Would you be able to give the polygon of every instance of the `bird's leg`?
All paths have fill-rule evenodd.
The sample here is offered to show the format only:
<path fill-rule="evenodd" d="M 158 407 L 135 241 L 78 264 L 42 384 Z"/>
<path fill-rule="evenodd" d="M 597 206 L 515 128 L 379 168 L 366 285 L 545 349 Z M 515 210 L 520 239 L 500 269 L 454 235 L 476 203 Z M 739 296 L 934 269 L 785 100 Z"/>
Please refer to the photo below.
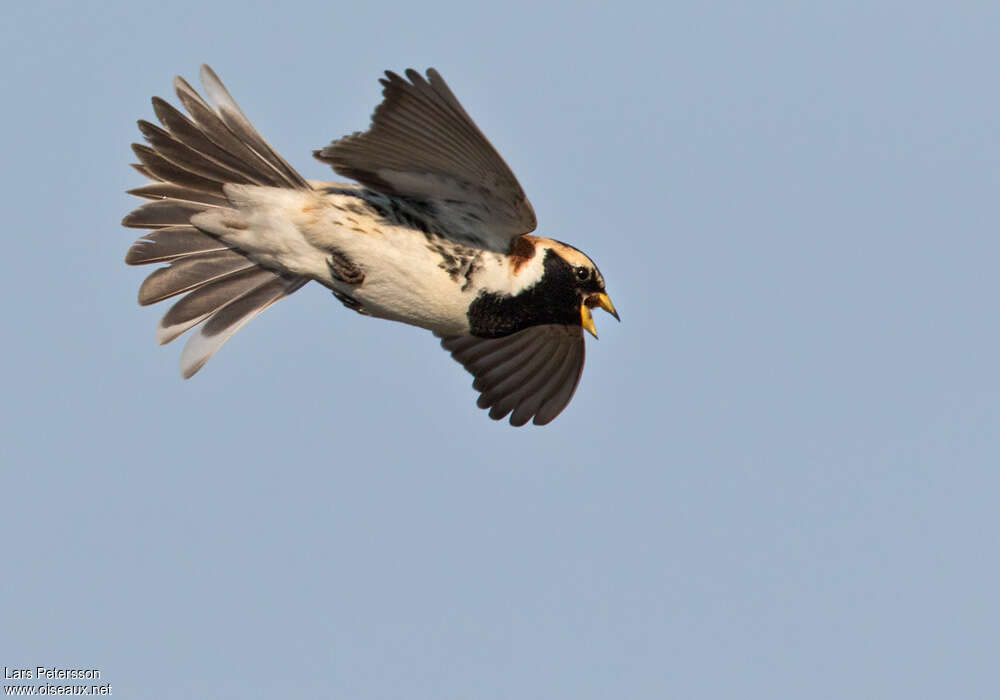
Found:
<path fill-rule="evenodd" d="M 332 250 L 327 262 L 328 267 L 333 278 L 345 284 L 358 285 L 364 281 L 365 275 L 359 266 L 352 261 L 343 253 L 337 250 Z"/>

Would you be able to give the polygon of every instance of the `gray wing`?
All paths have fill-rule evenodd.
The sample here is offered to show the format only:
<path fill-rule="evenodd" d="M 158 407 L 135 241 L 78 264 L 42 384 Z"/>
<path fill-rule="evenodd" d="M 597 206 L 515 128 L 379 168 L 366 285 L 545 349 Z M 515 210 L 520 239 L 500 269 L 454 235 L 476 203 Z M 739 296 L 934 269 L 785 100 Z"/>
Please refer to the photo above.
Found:
<path fill-rule="evenodd" d="M 370 129 L 343 138 L 314 153 L 316 158 L 331 165 L 336 172 L 384 194 L 410 199 L 432 210 L 432 215 L 444 225 L 446 233 L 464 242 L 498 252 L 507 252 L 513 238 L 534 230 L 537 224 L 533 209 L 512 171 L 462 107 L 436 70 L 428 69 L 426 79 L 414 70 L 406 70 L 407 80 L 389 71 L 382 80 L 384 100 L 373 113 Z"/>
<path fill-rule="evenodd" d="M 495 339 L 485 339 L 467 335 L 442 337 L 441 345 L 475 377 L 473 388 L 482 393 L 476 404 L 482 409 L 490 408 L 490 418 L 500 420 L 513 411 L 509 423 L 520 427 L 533 418 L 536 425 L 548 424 L 563 410 L 572 398 L 582 373 L 585 357 L 585 344 L 581 328 L 562 325 L 543 325 L 529 328 L 506 337 Z"/>

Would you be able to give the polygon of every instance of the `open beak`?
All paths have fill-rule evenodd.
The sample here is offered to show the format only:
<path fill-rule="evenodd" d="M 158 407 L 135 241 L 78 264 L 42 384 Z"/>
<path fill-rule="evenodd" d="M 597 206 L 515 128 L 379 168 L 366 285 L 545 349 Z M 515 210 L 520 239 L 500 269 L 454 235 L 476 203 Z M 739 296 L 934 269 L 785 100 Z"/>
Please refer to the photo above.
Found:
<path fill-rule="evenodd" d="M 599 306 L 610 314 L 620 322 L 620 318 L 615 308 L 608 295 L 604 292 L 592 295 L 586 298 L 580 308 L 582 327 L 597 338 L 598 336 L 591 311 L 591 308 Z"/>

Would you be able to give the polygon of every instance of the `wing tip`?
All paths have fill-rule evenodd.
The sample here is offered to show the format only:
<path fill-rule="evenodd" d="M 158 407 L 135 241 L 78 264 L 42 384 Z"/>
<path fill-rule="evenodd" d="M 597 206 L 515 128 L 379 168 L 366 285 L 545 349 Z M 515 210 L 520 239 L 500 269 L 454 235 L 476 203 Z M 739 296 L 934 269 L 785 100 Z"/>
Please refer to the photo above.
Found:
<path fill-rule="evenodd" d="M 579 384 L 585 360 L 585 342 L 581 328 L 555 325 L 531 327 L 511 336 L 497 339 L 476 338 L 469 335 L 438 335 L 442 348 L 449 352 L 474 378 L 473 389 L 479 392 L 476 402 L 477 408 L 488 410 L 490 419 L 501 421 L 509 415 L 509 424 L 519 428 L 530 422 L 539 426 L 547 425 L 560 415 L 569 405 Z M 525 353 L 536 357 L 535 362 L 519 360 Z M 497 372 L 506 367 L 511 371 Z"/>

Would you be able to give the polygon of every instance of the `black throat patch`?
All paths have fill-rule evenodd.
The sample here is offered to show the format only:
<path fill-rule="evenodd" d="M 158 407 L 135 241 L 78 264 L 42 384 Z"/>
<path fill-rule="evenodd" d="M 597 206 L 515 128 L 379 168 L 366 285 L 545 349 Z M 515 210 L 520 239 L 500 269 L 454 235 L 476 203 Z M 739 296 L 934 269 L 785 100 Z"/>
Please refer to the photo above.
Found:
<path fill-rule="evenodd" d="M 479 337 L 490 338 L 502 337 L 533 326 L 548 324 L 581 325 L 580 308 L 581 299 L 572 266 L 551 249 L 546 251 L 543 263 L 543 275 L 537 283 L 515 295 L 482 292 L 469 306 L 468 313 L 471 334 Z"/>

